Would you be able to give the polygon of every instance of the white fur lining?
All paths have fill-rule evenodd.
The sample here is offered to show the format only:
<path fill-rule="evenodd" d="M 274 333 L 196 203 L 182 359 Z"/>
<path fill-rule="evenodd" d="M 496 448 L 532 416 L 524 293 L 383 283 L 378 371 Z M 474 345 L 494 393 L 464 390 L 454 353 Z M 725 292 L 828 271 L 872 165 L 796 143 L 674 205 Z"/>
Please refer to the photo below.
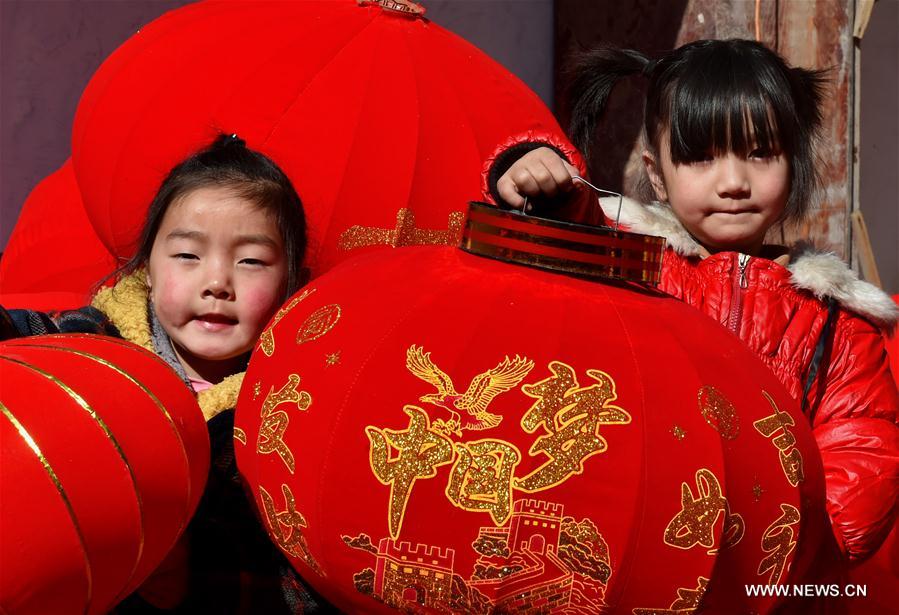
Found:
<path fill-rule="evenodd" d="M 792 284 L 811 293 L 821 300 L 827 296 L 834 298 L 843 308 L 861 315 L 887 328 L 892 327 L 899 319 L 899 306 L 885 293 L 872 284 L 859 279 L 857 275 L 849 266 L 833 253 L 817 251 L 805 244 L 800 244 L 791 250 L 789 269 Z M 635 232 L 662 237 L 675 252 L 687 257 L 699 256 L 701 252 L 699 244 L 684 228 L 667 205 L 657 203 L 643 205 L 629 198 L 624 198 L 621 207 L 620 224 Z M 600 203 L 607 217 L 614 220 L 617 212 L 618 198 L 600 198 Z"/>

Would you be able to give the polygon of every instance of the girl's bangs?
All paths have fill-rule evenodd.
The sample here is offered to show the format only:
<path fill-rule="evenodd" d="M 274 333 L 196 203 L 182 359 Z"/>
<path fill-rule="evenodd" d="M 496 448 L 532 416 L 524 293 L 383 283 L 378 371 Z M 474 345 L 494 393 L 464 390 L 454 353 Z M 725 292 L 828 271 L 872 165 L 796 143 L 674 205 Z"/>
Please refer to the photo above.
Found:
<path fill-rule="evenodd" d="M 783 104 L 789 104 L 787 99 L 774 88 L 765 87 L 767 80 L 742 74 L 744 70 L 734 71 L 731 66 L 709 66 L 707 70 L 698 70 L 684 75 L 673 87 L 670 97 L 670 122 L 669 126 L 671 159 L 676 164 L 693 162 L 730 152 L 743 156 L 756 149 L 777 153 L 784 145 L 778 141 L 780 118 L 784 117 Z"/>

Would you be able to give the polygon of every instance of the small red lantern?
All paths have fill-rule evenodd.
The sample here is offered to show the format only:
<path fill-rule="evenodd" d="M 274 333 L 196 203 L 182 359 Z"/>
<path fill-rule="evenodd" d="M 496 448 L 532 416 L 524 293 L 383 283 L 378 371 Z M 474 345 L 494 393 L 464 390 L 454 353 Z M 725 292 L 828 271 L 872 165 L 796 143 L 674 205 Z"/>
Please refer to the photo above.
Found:
<path fill-rule="evenodd" d="M 0 379 L 4 383 L 0 400 L 3 471 L 0 475 L 0 535 L 0 566 L 4 569 L 0 586 L 0 608 L 7 613 L 104 613 L 131 592 L 156 568 L 183 531 L 202 495 L 209 463 L 209 443 L 204 419 L 193 397 L 175 373 L 157 356 L 128 342 L 92 335 L 54 335 L 7 341 L 0 344 Z"/>
<path fill-rule="evenodd" d="M 527 607 L 549 613 L 619 612 L 644 614 L 703 608 L 715 613 L 768 612 L 774 597 L 748 596 L 743 584 L 804 580 L 826 525 L 821 464 L 807 423 L 776 378 L 729 333 L 694 310 L 646 287 L 622 282 L 595 283 L 586 277 L 656 280 L 662 240 L 543 220 L 473 205 L 462 245 L 465 249 L 425 247 L 378 253 L 343 264 L 296 295 L 274 318 L 251 359 L 236 416 L 235 452 L 271 536 L 310 583 L 346 612 L 520 612 Z"/>

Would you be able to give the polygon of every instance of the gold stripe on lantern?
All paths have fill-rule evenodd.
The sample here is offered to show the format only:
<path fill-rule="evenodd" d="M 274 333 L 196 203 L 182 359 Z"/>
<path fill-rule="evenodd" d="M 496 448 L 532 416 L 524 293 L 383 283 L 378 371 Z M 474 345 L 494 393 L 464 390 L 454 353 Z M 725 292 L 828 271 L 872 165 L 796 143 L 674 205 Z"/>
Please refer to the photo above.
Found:
<path fill-rule="evenodd" d="M 78 538 L 85 564 L 87 587 L 87 597 L 84 613 L 88 612 L 92 598 L 93 583 L 91 565 L 88 557 L 83 533 L 66 492 L 57 475 L 35 441 L 24 426 L 2 402 L 0 402 L 0 411 L 11 423 L 28 446 L 33 452 L 47 473 L 48 477 L 55 487 L 68 513 Z"/>
<path fill-rule="evenodd" d="M 64 347 L 41 344 L 29 344 L 23 346 L 47 349 L 74 354 L 97 362 L 114 371 L 141 389 L 153 402 L 165 417 L 180 444 L 186 467 L 190 466 L 188 455 L 181 435 L 172 417 L 161 401 L 148 387 L 118 366 L 96 355 L 83 351 Z M 190 501 L 190 480 L 187 484 L 187 500 Z M 186 525 L 186 521 L 181 524 L 179 530 L 179 535 Z M 129 344 L 128 349 L 134 349 Z"/>
<path fill-rule="evenodd" d="M 74 390 L 55 376 L 35 366 L 19 360 L 0 355 L 0 359 L 19 365 L 37 373 L 55 384 L 71 397 L 74 402 L 87 412 L 102 430 L 118 454 L 127 470 L 138 504 L 138 517 L 140 532 L 138 551 L 138 555 L 135 559 L 135 567 L 140 560 L 140 555 L 143 551 L 144 539 L 143 505 L 141 496 L 133 470 L 121 446 L 105 422 L 87 402 Z"/>

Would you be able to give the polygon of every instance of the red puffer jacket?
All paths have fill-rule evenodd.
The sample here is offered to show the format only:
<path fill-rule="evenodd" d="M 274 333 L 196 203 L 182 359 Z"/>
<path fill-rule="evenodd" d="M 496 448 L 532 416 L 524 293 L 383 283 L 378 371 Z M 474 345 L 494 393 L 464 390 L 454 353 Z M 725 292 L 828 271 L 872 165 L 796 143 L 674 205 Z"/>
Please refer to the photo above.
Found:
<path fill-rule="evenodd" d="M 701 248 L 664 204 L 641 205 L 626 198 L 621 209 L 620 223 L 631 231 L 664 237 L 668 243 L 663 262 L 661 289 L 706 313 L 731 330 L 769 366 L 798 401 L 802 398 L 807 379 L 811 383 L 804 405 L 820 450 L 825 473 L 828 511 L 838 543 L 851 560 L 861 560 L 874 552 L 895 524 L 899 506 L 899 395 L 889 368 L 881 330 L 894 327 L 899 313 L 894 302 L 876 287 L 860 280 L 836 255 L 795 248 L 786 267 L 768 259 L 724 252 L 703 258 Z M 580 169 L 585 169 L 580 155 L 566 143 L 530 135 L 504 143 L 485 168 L 486 196 L 495 203 L 497 199 L 496 180 L 525 152 L 540 146 L 551 146 Z M 835 304 L 830 333 L 823 338 L 820 360 L 812 361 L 827 320 L 830 302 Z M 601 199 L 607 219 L 617 216 L 618 199 Z M 594 223 L 604 218 L 596 207 L 592 213 L 581 217 L 581 222 Z M 813 362 L 818 364 L 817 374 L 809 378 Z"/>

